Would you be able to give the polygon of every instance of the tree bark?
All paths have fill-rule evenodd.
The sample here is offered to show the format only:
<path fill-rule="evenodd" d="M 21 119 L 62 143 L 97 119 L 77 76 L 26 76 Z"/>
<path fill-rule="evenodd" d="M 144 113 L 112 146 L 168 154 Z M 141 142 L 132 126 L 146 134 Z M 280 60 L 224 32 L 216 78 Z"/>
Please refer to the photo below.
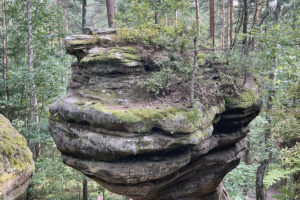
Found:
<path fill-rule="evenodd" d="M 87 180 L 84 176 L 83 183 L 83 200 L 88 200 L 88 187 Z"/>
<path fill-rule="evenodd" d="M 197 33 L 199 37 L 200 35 L 200 24 L 199 9 L 199 0 L 195 0 L 196 13 L 196 17 L 197 29 Z"/>
<path fill-rule="evenodd" d="M 248 19 L 248 0 L 243 0 L 243 33 L 244 35 L 242 45 L 243 43 L 244 53 L 248 54 L 247 53 L 247 35 L 246 37 L 247 33 Z"/>
<path fill-rule="evenodd" d="M 260 9 L 261 0 L 256 0 L 255 5 L 255 11 L 253 19 L 252 28 L 252 30 L 256 31 L 257 30 L 257 26 L 256 28 L 258 21 L 259 17 Z M 256 48 L 256 40 L 257 39 L 253 38 L 252 45 L 252 50 L 255 50 Z"/>
<path fill-rule="evenodd" d="M 221 33 L 221 46 L 224 50 L 225 36 L 225 5 L 224 0 L 222 0 L 222 4 L 221 15 L 222 20 L 221 18 L 222 22 Z"/>
<path fill-rule="evenodd" d="M 210 0 L 210 39 L 212 40 L 213 48 L 215 45 L 215 2 L 214 0 Z"/>
<path fill-rule="evenodd" d="M 61 17 L 59 12 L 58 23 L 58 27 L 59 41 L 59 46 L 60 56 L 62 59 L 63 55 L 62 44 L 61 31 L 62 33 L 61 28 Z M 57 0 L 57 7 L 59 11 L 60 8 L 60 0 Z"/>
<path fill-rule="evenodd" d="M 155 24 L 159 24 L 160 22 L 160 11 L 159 7 L 160 9 L 160 4 L 161 0 L 157 0 L 157 4 L 155 6 Z"/>
<path fill-rule="evenodd" d="M 268 160 L 263 160 L 260 164 L 257 169 L 256 176 L 256 200 L 265 200 L 265 188 L 263 182 L 265 172 L 268 166 Z"/>
<path fill-rule="evenodd" d="M 175 6 L 174 4 L 175 9 L 174 11 L 175 19 L 175 27 L 177 27 L 178 19 L 178 4 L 177 0 L 174 0 L 174 2 Z"/>
<path fill-rule="evenodd" d="M 82 0 L 82 31 L 84 34 L 84 28 L 86 28 L 86 0 Z"/>
<path fill-rule="evenodd" d="M 65 29 L 66 33 L 70 32 L 69 31 L 69 23 L 67 15 L 67 12 L 65 8 L 64 11 L 64 15 L 66 24 Z"/>
<path fill-rule="evenodd" d="M 29 115 L 30 127 L 35 121 L 35 107 L 36 103 L 35 96 L 35 87 L 34 74 L 33 59 L 33 55 L 32 36 L 32 13 L 31 0 L 27 0 L 27 11 L 28 29 L 28 61 L 30 84 L 30 111 Z"/>
<path fill-rule="evenodd" d="M 233 23 L 234 23 L 233 19 L 234 21 L 233 17 L 234 13 L 233 0 L 229 0 L 230 16 L 230 28 L 229 32 L 230 38 L 230 47 L 234 46 L 233 45 Z"/>
<path fill-rule="evenodd" d="M 226 46 L 228 50 L 230 47 L 230 0 L 228 0 L 227 11 L 227 29 L 226 42 Z"/>
<path fill-rule="evenodd" d="M 110 28 L 115 27 L 115 20 L 114 22 L 115 14 L 115 0 L 106 0 L 107 11 L 108 21 L 108 25 Z"/>
<path fill-rule="evenodd" d="M 248 134 L 247 137 L 247 147 L 245 151 L 245 153 L 244 160 L 246 165 L 250 165 L 250 138 Z"/>
<path fill-rule="evenodd" d="M 272 151 L 265 150 L 268 154 L 268 158 L 262 161 L 259 166 L 257 170 L 256 179 L 256 196 L 257 200 L 265 200 L 265 189 L 263 183 L 264 174 L 272 158 Z M 270 71 L 272 72 L 269 75 L 269 80 L 273 82 L 273 87 L 270 89 L 267 104 L 266 113 L 270 112 L 273 106 L 273 98 L 275 94 L 276 76 L 276 72 Z M 274 15 L 274 23 L 280 26 L 280 21 L 282 9 L 282 4 L 280 0 L 276 2 L 278 3 L 277 4 Z M 270 129 L 272 124 L 272 122 L 271 118 L 268 114 L 266 117 L 268 124 L 268 129 L 265 134 L 265 144 L 268 145 L 268 141 L 271 135 Z M 274 69 L 276 70 L 278 66 L 278 59 L 277 50 L 275 54 L 274 65 Z M 278 44 L 276 44 L 276 48 L 278 48 Z"/>
<path fill-rule="evenodd" d="M 196 36 L 193 41 L 194 43 L 194 60 L 192 73 L 191 78 L 190 90 L 191 94 L 190 99 L 191 106 L 193 106 L 194 102 L 194 81 L 196 72 L 198 65 L 197 57 L 198 53 L 197 46 L 198 39 Z"/>
<path fill-rule="evenodd" d="M 5 103 L 5 116 L 9 118 L 9 108 L 8 104 L 9 98 L 9 94 L 7 80 L 8 67 L 7 50 L 7 35 L 6 16 L 6 7 L 5 0 L 2 0 L 2 29 L 5 34 L 3 34 L 3 38 L 2 41 L 3 45 L 2 54 L 3 74 L 4 85 L 3 90 L 4 88 L 4 98 L 6 102 Z"/>

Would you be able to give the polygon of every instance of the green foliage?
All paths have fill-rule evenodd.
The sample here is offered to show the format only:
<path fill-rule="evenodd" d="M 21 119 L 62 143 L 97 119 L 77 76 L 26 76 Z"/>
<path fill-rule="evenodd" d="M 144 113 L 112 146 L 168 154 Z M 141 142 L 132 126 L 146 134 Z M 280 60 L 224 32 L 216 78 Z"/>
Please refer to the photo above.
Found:
<path fill-rule="evenodd" d="M 61 161 L 60 154 L 56 148 L 53 140 L 50 145 L 45 146 L 44 152 L 47 153 L 36 161 L 36 172 L 33 178 L 33 189 L 34 199 L 43 199 L 52 200 L 61 199 L 68 200 L 77 199 L 82 197 L 82 184 L 84 176 L 79 172 L 67 166 Z M 123 197 L 111 193 L 107 191 L 103 191 L 103 188 L 96 183 L 92 181 L 88 181 L 89 197 L 91 199 L 96 199 L 105 192 L 106 199 L 117 200 L 123 200 Z"/>
<path fill-rule="evenodd" d="M 300 166 L 295 168 L 289 169 L 283 169 L 278 166 L 268 171 L 268 172 L 264 178 L 264 185 L 268 188 L 273 185 L 277 182 L 285 178 L 287 178 L 296 173 L 300 171 Z"/>
<path fill-rule="evenodd" d="M 148 92 L 155 94 L 153 95 L 157 95 L 161 94 L 168 85 L 170 83 L 172 75 L 172 69 L 168 68 L 164 68 L 158 72 L 155 72 L 151 78 L 144 84 L 144 86 Z"/>
<path fill-rule="evenodd" d="M 246 200 L 248 199 L 247 195 L 246 195 L 249 190 L 253 190 L 255 187 L 255 174 L 257 166 L 255 165 L 247 165 L 243 162 L 241 162 L 238 167 L 226 175 L 223 182 L 225 187 L 231 198 L 235 200 Z"/>

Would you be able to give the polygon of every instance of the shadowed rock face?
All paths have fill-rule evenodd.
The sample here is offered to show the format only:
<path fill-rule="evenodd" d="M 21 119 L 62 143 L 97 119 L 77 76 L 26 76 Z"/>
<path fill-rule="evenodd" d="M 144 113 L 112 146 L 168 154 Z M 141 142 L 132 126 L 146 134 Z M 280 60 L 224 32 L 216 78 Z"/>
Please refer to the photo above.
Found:
<path fill-rule="evenodd" d="M 156 55 L 154 51 L 145 50 L 134 45 L 116 45 L 119 41 L 116 31 L 97 31 L 90 35 L 79 35 L 71 36 L 66 39 L 67 52 L 77 57 L 78 61 L 72 65 L 72 74 L 67 94 L 50 107 L 50 130 L 57 146 L 61 152 L 64 163 L 80 171 L 106 188 L 113 192 L 130 197 L 135 200 L 191 200 L 218 199 L 222 193 L 219 186 L 224 176 L 238 165 L 245 146 L 245 137 L 249 130 L 248 125 L 257 115 L 260 111 L 261 103 L 256 86 L 252 78 L 246 78 L 240 85 L 238 95 L 232 96 L 216 92 L 225 87 L 219 71 L 212 67 L 203 70 L 201 80 L 209 85 L 200 89 L 208 92 L 201 96 L 209 98 L 206 102 L 199 100 L 193 108 L 188 108 L 185 102 L 175 101 L 177 97 L 156 99 L 147 94 L 141 85 L 150 78 L 152 73 L 144 54 Z"/>
<path fill-rule="evenodd" d="M 27 145 L 25 138 L 16 131 L 11 124 L 5 117 L 0 114 L 0 199 L 11 200 L 15 199 L 22 194 L 26 189 L 30 181 L 34 171 L 34 163 L 32 158 L 32 154 Z"/>

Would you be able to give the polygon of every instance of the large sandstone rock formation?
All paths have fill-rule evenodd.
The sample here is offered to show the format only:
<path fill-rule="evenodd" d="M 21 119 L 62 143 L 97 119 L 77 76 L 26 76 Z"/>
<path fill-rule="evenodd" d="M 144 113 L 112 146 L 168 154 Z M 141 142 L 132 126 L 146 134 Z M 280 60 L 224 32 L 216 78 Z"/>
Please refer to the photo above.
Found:
<path fill-rule="evenodd" d="M 30 181 L 34 171 L 34 163 L 32 158 L 32 154 L 27 145 L 26 139 L 15 130 L 9 121 L 9 120 L 0 114 L 0 200 L 11 200 L 15 199 L 19 196 L 24 193 Z"/>
<path fill-rule="evenodd" d="M 218 199 L 221 195 L 219 186 L 224 176 L 238 165 L 245 146 L 245 137 L 249 130 L 248 125 L 259 113 L 261 102 L 258 91 L 254 82 L 250 77 L 235 81 L 230 78 L 226 80 L 216 66 L 211 66 L 201 69 L 201 75 L 198 79 L 202 86 L 197 95 L 198 102 L 191 108 L 187 106 L 183 96 L 187 90 L 178 88 L 171 96 L 156 98 L 151 97 L 140 85 L 151 77 L 154 68 L 148 58 L 154 58 L 158 52 L 153 51 L 120 41 L 116 31 L 94 31 L 88 35 L 77 35 L 71 36 L 66 39 L 67 52 L 76 56 L 78 61 L 72 65 L 72 75 L 69 85 L 68 93 L 51 106 L 50 129 L 58 149 L 61 151 L 64 163 L 80 171 L 106 188 L 113 192 L 130 197 L 135 200 L 189 200 Z M 233 88 L 229 87 L 232 81 L 238 83 Z"/>

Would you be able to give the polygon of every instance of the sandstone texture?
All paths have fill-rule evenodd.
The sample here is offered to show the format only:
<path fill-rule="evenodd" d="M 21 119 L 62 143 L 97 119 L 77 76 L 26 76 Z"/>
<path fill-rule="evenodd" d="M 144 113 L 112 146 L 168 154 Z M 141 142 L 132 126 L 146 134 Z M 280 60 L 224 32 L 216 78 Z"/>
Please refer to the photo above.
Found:
<path fill-rule="evenodd" d="M 235 94 L 229 86 L 232 80 L 224 78 L 223 73 L 217 67 L 212 64 L 200 69 L 202 75 L 197 79 L 203 86 L 199 91 L 198 99 L 194 106 L 189 107 L 186 100 L 182 100 L 185 89 L 169 97 L 156 98 L 146 92 L 141 84 L 151 78 L 154 68 L 149 57 L 154 58 L 158 52 L 154 50 L 145 49 L 140 46 L 121 41 L 118 37 L 119 33 L 114 30 L 87 30 L 85 35 L 75 35 L 66 38 L 67 53 L 77 56 L 77 62 L 72 65 L 72 73 L 67 94 L 50 107 L 50 130 L 57 146 L 61 152 L 64 163 L 80 171 L 112 192 L 124 195 L 136 200 L 212 200 L 221 198 L 220 187 L 223 177 L 238 165 L 246 146 L 245 138 L 249 130 L 248 125 L 258 114 L 262 104 L 257 86 L 252 77 L 243 77 L 237 81 L 238 88 Z"/>
<path fill-rule="evenodd" d="M 30 181 L 34 171 L 34 163 L 32 158 L 32 154 L 27 146 L 27 142 L 25 138 L 16 131 L 8 120 L 4 116 L 0 114 L 0 200 L 11 200 L 15 199 L 19 196 L 24 193 Z"/>

